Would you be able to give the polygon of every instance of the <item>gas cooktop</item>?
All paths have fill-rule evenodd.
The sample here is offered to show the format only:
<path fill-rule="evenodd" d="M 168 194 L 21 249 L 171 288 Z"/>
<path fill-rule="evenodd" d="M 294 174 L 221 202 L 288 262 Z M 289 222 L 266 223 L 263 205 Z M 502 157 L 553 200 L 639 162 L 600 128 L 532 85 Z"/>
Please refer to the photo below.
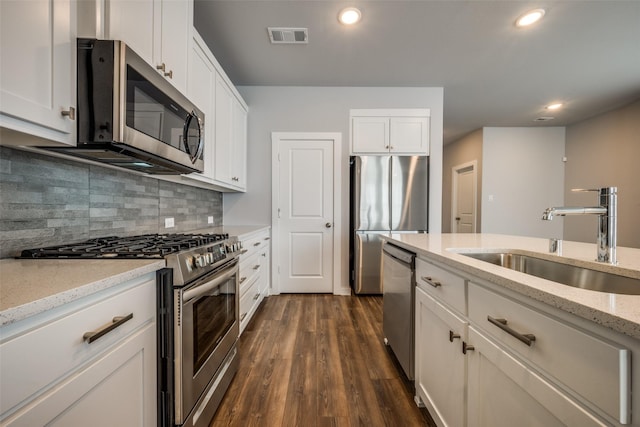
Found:
<path fill-rule="evenodd" d="M 217 242 L 229 240 L 229 234 L 147 234 L 138 236 L 118 237 L 114 236 L 91 239 L 78 243 L 23 250 L 19 258 L 33 258 L 56 259 L 60 258 L 87 259 L 97 259 L 101 258 L 116 259 L 164 259 L 168 255 L 182 252 Z"/>

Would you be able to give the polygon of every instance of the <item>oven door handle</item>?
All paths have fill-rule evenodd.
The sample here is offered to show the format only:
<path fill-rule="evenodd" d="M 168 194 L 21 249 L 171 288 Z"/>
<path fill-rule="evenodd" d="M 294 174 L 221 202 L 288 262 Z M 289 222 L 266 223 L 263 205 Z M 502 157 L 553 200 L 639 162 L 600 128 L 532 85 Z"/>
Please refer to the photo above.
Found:
<path fill-rule="evenodd" d="M 237 260 L 236 262 L 226 270 L 228 271 L 221 275 L 218 275 L 223 272 L 216 273 L 216 278 L 201 285 L 194 286 L 183 292 L 183 302 L 185 303 L 206 294 L 208 292 L 223 283 L 231 277 L 237 274 L 238 270 L 237 266 L 238 266 Z"/>

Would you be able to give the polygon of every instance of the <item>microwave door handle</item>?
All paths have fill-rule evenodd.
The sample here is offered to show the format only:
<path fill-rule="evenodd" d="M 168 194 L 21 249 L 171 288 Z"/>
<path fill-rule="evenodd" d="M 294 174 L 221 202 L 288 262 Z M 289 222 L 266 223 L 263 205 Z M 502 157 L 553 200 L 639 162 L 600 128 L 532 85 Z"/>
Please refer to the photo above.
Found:
<path fill-rule="evenodd" d="M 195 117 L 197 119 L 198 131 L 198 140 L 199 142 L 198 147 L 196 151 L 196 154 L 192 160 L 195 164 L 195 162 L 202 154 L 204 147 L 204 140 L 202 136 L 202 133 L 201 122 L 199 118 L 195 112 L 191 112 Z"/>
<path fill-rule="evenodd" d="M 234 263 L 234 266 L 225 273 L 206 283 L 202 285 L 195 286 L 183 292 L 183 302 L 185 303 L 193 299 L 204 295 L 211 290 L 222 284 L 227 280 L 237 274 L 237 263 Z"/>

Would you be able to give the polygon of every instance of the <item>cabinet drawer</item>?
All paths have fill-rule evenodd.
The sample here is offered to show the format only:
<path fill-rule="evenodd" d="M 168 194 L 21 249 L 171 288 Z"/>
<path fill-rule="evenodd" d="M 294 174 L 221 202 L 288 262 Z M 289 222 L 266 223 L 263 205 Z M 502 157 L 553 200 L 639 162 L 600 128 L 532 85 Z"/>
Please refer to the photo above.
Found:
<path fill-rule="evenodd" d="M 422 259 L 416 258 L 416 281 L 419 287 L 426 292 L 437 299 L 449 305 L 463 314 L 467 313 L 466 296 L 466 284 L 465 279 Z"/>
<path fill-rule="evenodd" d="M 146 323 L 154 320 L 156 315 L 155 278 L 151 279 L 147 277 L 133 287 L 127 287 L 121 292 L 96 302 L 95 296 L 88 297 L 87 305 L 64 317 L 43 325 L 36 325 L 25 333 L 8 340 L 0 345 L 0 376 L 2 380 L 0 384 L 0 413 L 4 413 L 36 393 L 49 388 L 68 374 L 100 354 Z M 88 332 L 96 331 L 113 322 L 114 317 L 133 315 L 130 319 L 90 344 L 82 337 Z"/>
<path fill-rule="evenodd" d="M 240 265 L 240 274 L 239 278 L 240 282 L 241 295 L 243 296 L 244 290 L 247 286 L 249 282 L 255 279 L 256 275 L 258 275 L 262 269 L 261 264 L 261 253 L 254 253 L 248 259 L 241 260 Z"/>
<path fill-rule="evenodd" d="M 252 312 L 254 308 L 255 303 L 259 300 L 260 296 L 260 287 L 259 285 L 260 281 L 258 277 L 255 277 L 249 284 L 244 294 L 241 298 L 240 303 L 240 327 L 243 331 L 245 324 L 250 320 Z"/>
<path fill-rule="evenodd" d="M 630 420 L 630 386 L 631 352 L 618 344 L 605 340 L 575 328 L 561 321 L 484 288 L 474 283 L 469 283 L 469 315 L 470 321 L 494 336 L 507 347 L 544 371 L 571 390 L 587 400 L 614 419 L 623 424 Z M 526 344 L 527 338 L 531 340 L 530 345 Z"/>
<path fill-rule="evenodd" d="M 269 240 L 270 240 L 268 231 L 264 231 L 266 232 L 261 232 L 255 235 L 250 235 L 247 239 L 242 239 L 242 243 L 243 249 L 247 251 L 241 256 L 241 261 L 243 261 L 243 258 L 247 258 L 257 252 L 260 252 L 261 249 L 268 246 Z"/>

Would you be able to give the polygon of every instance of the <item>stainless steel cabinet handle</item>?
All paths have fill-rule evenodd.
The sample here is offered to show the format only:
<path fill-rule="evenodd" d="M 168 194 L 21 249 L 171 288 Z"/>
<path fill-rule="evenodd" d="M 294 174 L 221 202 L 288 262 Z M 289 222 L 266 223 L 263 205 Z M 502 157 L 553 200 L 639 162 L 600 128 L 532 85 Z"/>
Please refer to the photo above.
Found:
<path fill-rule="evenodd" d="M 253 300 L 255 301 L 256 300 L 260 297 L 260 293 L 259 293 L 255 295 L 254 296 Z"/>
<path fill-rule="evenodd" d="M 164 72 L 166 67 L 165 64 L 166 63 L 163 63 L 159 65 L 156 65 L 156 69 L 161 71 Z"/>
<path fill-rule="evenodd" d="M 266 241 L 270 240 L 270 237 L 267 237 L 263 239 Z"/>
<path fill-rule="evenodd" d="M 244 282 L 247 278 L 248 277 L 241 277 L 239 280 L 239 282 L 240 284 Z"/>
<path fill-rule="evenodd" d="M 266 257 L 266 253 L 262 253 L 262 256 L 265 257 Z"/>
<path fill-rule="evenodd" d="M 73 107 L 69 107 L 69 110 L 65 110 L 61 111 L 61 115 L 65 117 L 67 117 L 71 120 L 75 120 L 75 108 Z"/>
<path fill-rule="evenodd" d="M 457 334 L 450 330 L 449 333 L 449 341 L 452 342 L 453 342 L 454 339 L 459 339 L 462 337 L 458 334 Z"/>
<path fill-rule="evenodd" d="M 442 286 L 441 282 L 435 281 L 432 277 L 426 276 L 421 276 L 421 279 L 428 284 L 432 286 L 437 288 Z"/>
<path fill-rule="evenodd" d="M 172 79 L 173 75 L 173 71 L 171 70 L 168 72 L 164 72 L 164 76 L 169 78 Z"/>
<path fill-rule="evenodd" d="M 330 228 L 332 227 L 332 223 L 331 222 L 327 222 L 325 225 L 326 228 Z"/>
<path fill-rule="evenodd" d="M 122 325 L 133 318 L 133 313 L 128 314 L 130 315 L 124 316 L 118 316 L 114 317 L 111 323 L 105 325 L 96 331 L 87 332 L 83 335 L 83 339 L 89 344 L 93 343 L 95 341 L 106 334 Z"/>
<path fill-rule="evenodd" d="M 240 321 L 243 321 L 247 314 L 248 313 L 243 313 L 240 317 Z"/>
<path fill-rule="evenodd" d="M 256 265 L 252 268 L 255 270 L 259 269 L 260 267 L 260 265 Z"/>
<path fill-rule="evenodd" d="M 252 245 L 254 246 L 258 246 L 262 243 L 259 242 L 257 242 Z"/>
<path fill-rule="evenodd" d="M 522 334 L 514 330 L 507 325 L 507 319 L 498 319 L 488 316 L 487 319 L 489 322 L 498 327 L 509 334 L 522 342 L 528 346 L 531 346 L 536 339 L 535 335 L 531 334 Z"/>
<path fill-rule="evenodd" d="M 467 354 L 468 351 L 472 351 L 475 350 L 474 346 L 470 345 L 463 341 L 462 344 L 462 350 L 463 354 Z"/>
<path fill-rule="evenodd" d="M 244 249 L 240 251 L 240 255 L 242 255 L 248 252 L 248 250 L 246 249 Z"/>

